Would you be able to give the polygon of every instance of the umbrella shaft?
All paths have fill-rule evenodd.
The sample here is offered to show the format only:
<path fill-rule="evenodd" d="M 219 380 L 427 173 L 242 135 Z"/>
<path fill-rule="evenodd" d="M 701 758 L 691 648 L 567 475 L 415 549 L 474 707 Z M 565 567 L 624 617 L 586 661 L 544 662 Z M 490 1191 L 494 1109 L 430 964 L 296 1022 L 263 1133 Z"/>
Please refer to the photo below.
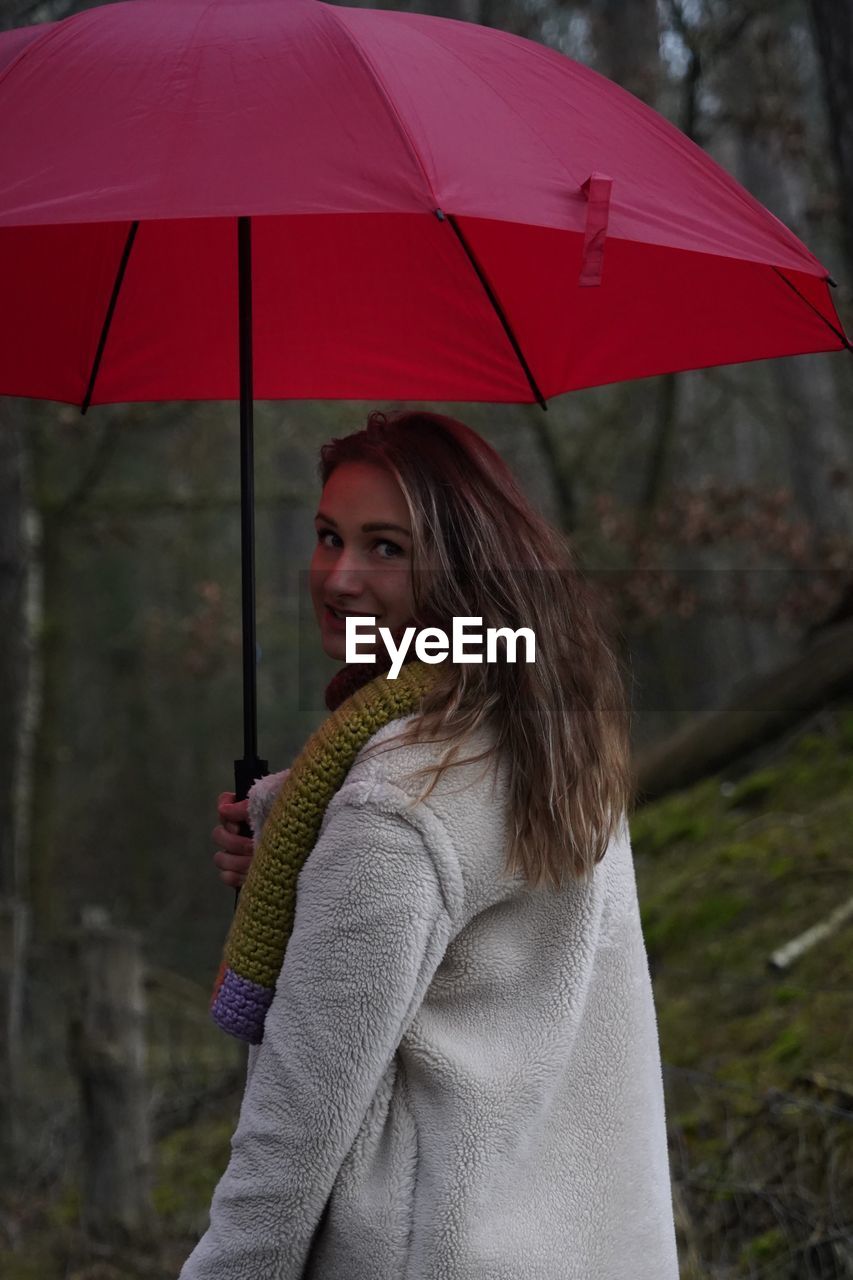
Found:
<path fill-rule="evenodd" d="M 252 316 L 251 223 L 249 217 L 238 217 L 238 278 L 240 413 L 241 519 L 242 614 L 243 618 L 243 677 L 244 753 L 247 760 L 255 760 L 257 752 L 256 679 L 255 561 L 254 552 L 254 478 Z"/>

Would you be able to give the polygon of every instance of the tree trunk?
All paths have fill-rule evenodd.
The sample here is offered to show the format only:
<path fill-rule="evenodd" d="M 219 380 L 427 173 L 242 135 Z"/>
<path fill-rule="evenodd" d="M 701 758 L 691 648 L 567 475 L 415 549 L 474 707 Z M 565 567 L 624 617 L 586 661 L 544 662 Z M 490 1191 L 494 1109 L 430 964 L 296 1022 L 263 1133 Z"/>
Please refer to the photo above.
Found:
<path fill-rule="evenodd" d="M 0 630 L 0 705 L 5 709 L 0 724 L 0 957 L 0 1068 L 5 1083 L 0 1104 L 0 1145 L 8 1168 L 15 1168 L 22 1138 L 19 1099 L 23 1055 L 22 1018 L 30 921 L 29 885 L 31 801 L 34 765 L 34 732 L 40 709 L 40 666 L 37 653 L 41 614 L 41 582 L 38 514 L 31 501 L 27 461 L 26 433 L 29 423 L 24 401 L 10 401 L 0 435 L 0 612 L 5 624 Z"/>
<path fill-rule="evenodd" d="M 853 0 L 810 0 L 815 39 L 822 67 L 824 93 L 829 119 L 830 142 L 837 171 L 841 221 L 844 240 L 848 280 L 853 281 Z"/>
<path fill-rule="evenodd" d="M 574 487 L 573 471 L 558 443 L 560 424 L 547 421 L 542 409 L 537 405 L 526 412 L 526 416 L 551 478 L 557 506 L 557 521 L 562 532 L 573 535 L 577 525 L 577 505 Z"/>
<path fill-rule="evenodd" d="M 0 1068 L 3 1072 L 2 1108 L 0 1112 L 0 1164 L 14 1174 L 19 1169 L 19 1159 L 25 1135 L 22 1130 L 20 1105 L 23 1062 L 22 1023 L 28 919 L 26 904 L 19 899 L 0 897 L 0 1049 L 2 1053 Z"/>
<path fill-rule="evenodd" d="M 28 434 L 31 423 L 23 401 L 15 403 L 0 431 L 0 474 L 4 482 L 0 491 L 0 612 L 5 624 L 0 630 L 0 705 L 5 709 L 0 725 L 0 893 L 25 900 L 28 896 L 31 829 L 30 822 L 34 764 L 34 739 L 41 708 L 39 645 L 42 619 L 41 519 L 31 491 Z"/>
<path fill-rule="evenodd" d="M 0 705 L 5 711 L 0 720 L 0 896 L 15 896 L 20 890 L 22 880 L 15 838 L 15 787 L 14 766 L 24 661 L 23 628 L 22 623 L 26 571 L 23 526 L 24 487 L 23 422 L 24 407 L 21 401 L 8 400 L 4 403 L 0 423 L 0 616 L 5 624 L 0 629 Z"/>
<path fill-rule="evenodd" d="M 593 37 L 603 73 L 627 90 L 652 106 L 656 105 L 660 90 L 659 25 L 656 0 L 598 0 L 592 7 Z"/>
<path fill-rule="evenodd" d="M 82 1111 L 83 1145 L 83 1181 L 82 1226 L 91 1236 L 123 1241 L 144 1234 L 151 1224 L 150 1179 L 151 1162 L 148 1105 L 145 1074 L 144 991 L 139 935 L 110 926 L 105 910 L 88 908 L 73 943 L 79 976 L 77 1000 L 69 1025 L 70 1057 L 79 1082 Z"/>
<path fill-rule="evenodd" d="M 26 779 L 20 766 L 18 792 L 22 822 L 27 828 L 27 896 L 32 906 L 33 936 L 36 941 L 45 941 L 55 934 L 60 916 L 60 886 L 57 876 L 58 833 L 54 792 L 60 731 L 60 710 L 64 679 L 64 666 L 67 655 L 61 609 L 62 559 L 58 522 L 52 516 L 42 522 L 39 589 L 31 623 L 32 637 L 31 677 L 29 681 L 27 738 L 30 757 L 30 776 Z M 33 776 L 37 763 L 39 783 L 35 788 Z M 42 610 L 42 598 L 47 602 L 47 613 Z"/>

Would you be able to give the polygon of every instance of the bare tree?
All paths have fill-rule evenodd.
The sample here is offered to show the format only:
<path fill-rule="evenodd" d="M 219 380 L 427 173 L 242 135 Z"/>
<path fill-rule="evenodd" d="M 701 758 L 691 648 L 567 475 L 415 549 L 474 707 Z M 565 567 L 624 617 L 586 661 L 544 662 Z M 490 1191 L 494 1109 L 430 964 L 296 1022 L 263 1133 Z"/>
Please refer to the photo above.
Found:
<path fill-rule="evenodd" d="M 830 141 L 838 176 L 839 202 L 848 277 L 853 281 L 853 0 L 809 0 L 816 43 L 822 66 L 824 93 L 830 125 Z"/>
<path fill-rule="evenodd" d="M 593 36 L 602 69 L 607 76 L 650 105 L 656 105 L 660 88 L 659 25 L 655 0 L 597 0 L 590 8 Z"/>

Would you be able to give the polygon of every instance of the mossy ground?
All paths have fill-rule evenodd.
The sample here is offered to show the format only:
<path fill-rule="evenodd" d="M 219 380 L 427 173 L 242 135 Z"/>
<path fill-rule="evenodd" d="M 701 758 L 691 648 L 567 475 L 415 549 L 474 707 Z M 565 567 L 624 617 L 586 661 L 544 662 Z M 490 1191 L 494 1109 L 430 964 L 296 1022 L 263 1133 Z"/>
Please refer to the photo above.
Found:
<path fill-rule="evenodd" d="M 664 1070 L 684 1280 L 710 1276 L 758 1276 L 780 1280 L 853 1276 L 853 919 L 804 954 L 782 973 L 769 967 L 771 953 L 824 919 L 853 894 L 853 704 L 846 702 L 825 710 L 785 743 L 764 752 L 761 763 L 736 777 L 723 773 L 637 811 L 630 822 L 641 910 L 654 986 Z"/>

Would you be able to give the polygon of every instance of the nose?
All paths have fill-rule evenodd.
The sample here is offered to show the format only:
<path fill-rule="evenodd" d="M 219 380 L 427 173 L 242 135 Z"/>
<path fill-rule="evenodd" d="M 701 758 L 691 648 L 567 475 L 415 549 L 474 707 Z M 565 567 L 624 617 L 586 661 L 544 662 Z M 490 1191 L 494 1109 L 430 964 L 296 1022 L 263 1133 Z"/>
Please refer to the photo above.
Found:
<path fill-rule="evenodd" d="M 356 556 L 345 548 L 336 560 L 334 566 L 330 568 L 324 576 L 324 589 L 327 594 L 342 597 L 356 597 L 362 594 L 364 583 L 364 568 L 358 564 Z"/>

